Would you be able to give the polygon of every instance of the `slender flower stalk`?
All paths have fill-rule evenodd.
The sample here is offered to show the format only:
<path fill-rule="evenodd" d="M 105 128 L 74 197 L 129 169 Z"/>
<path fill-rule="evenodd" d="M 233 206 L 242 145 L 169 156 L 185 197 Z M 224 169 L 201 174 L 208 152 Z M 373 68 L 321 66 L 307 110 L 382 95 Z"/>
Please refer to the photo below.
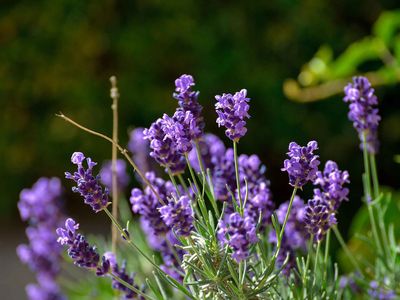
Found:
<path fill-rule="evenodd" d="M 239 169 L 238 157 L 237 150 L 237 142 L 235 141 L 233 141 L 234 157 L 235 169 L 236 183 L 238 192 L 239 208 L 239 212 L 243 217 L 243 204 L 242 200 L 240 184 Z"/>
<path fill-rule="evenodd" d="M 112 201 L 113 199 L 112 208 L 112 212 L 115 219 L 118 219 L 118 200 L 119 202 L 118 191 L 117 156 L 117 149 L 116 144 L 118 144 L 118 108 L 119 92 L 117 86 L 117 80 L 115 76 L 112 76 L 110 79 L 111 85 L 110 96 L 112 100 L 112 106 L 111 106 L 113 113 L 113 125 L 112 138 L 114 142 L 112 145 Z M 112 252 L 116 253 L 116 246 L 117 242 L 118 234 L 117 230 L 112 226 L 111 230 L 112 234 Z"/>
<path fill-rule="evenodd" d="M 372 198 L 370 175 L 370 167 L 368 157 L 368 152 L 366 144 L 366 135 L 364 132 L 363 136 L 364 144 L 363 150 L 365 175 L 365 183 L 364 181 L 365 187 L 365 195 L 367 207 L 371 224 L 372 231 L 374 238 L 374 240 L 378 250 L 378 254 L 383 255 L 383 250 L 377 228 L 374 213 L 373 207 L 371 206 Z"/>
<path fill-rule="evenodd" d="M 129 155 L 127 150 L 123 148 L 123 147 L 116 143 L 109 137 L 103 134 L 90 129 L 78 123 L 66 116 L 62 113 L 61 112 L 58 114 L 56 114 L 56 116 L 61 118 L 71 124 L 91 134 L 99 137 L 106 140 L 111 143 L 116 145 L 117 148 L 120 152 L 126 159 L 137 173 L 138 173 L 140 177 L 147 186 L 151 189 L 152 189 L 160 203 L 164 205 L 165 204 L 153 187 L 142 172 L 137 166 L 136 164 Z"/>
<path fill-rule="evenodd" d="M 335 234 L 335 235 L 341 246 L 345 252 L 350 261 L 353 265 L 353 266 L 359 274 L 363 274 L 362 273 L 361 269 L 358 263 L 352 253 L 349 249 L 336 225 L 332 226 L 332 229 Z"/>

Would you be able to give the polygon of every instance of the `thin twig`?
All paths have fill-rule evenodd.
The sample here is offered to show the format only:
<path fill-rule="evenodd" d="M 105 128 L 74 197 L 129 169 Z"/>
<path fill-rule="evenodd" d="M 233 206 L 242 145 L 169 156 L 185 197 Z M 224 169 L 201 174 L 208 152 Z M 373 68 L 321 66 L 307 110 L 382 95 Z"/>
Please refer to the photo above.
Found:
<path fill-rule="evenodd" d="M 138 174 L 145 184 L 150 187 L 150 188 L 157 198 L 159 202 L 163 205 L 165 205 L 165 203 L 153 186 L 144 175 L 137 166 L 132 159 L 128 153 L 128 150 L 124 148 L 117 143 L 114 142 L 113 139 L 103 134 L 90 129 L 85 127 L 66 116 L 61 112 L 58 114 L 56 114 L 56 116 L 61 118 L 73 125 L 91 134 L 102 138 L 106 140 L 115 145 L 120 152 L 127 160 Z"/>
<path fill-rule="evenodd" d="M 111 106 L 113 113 L 113 127 L 112 138 L 114 142 L 112 145 L 112 200 L 113 198 L 112 207 L 112 213 L 114 218 L 118 220 L 118 192 L 117 169 L 116 171 L 117 165 L 117 154 L 118 148 L 117 150 L 116 144 L 118 144 L 118 108 L 119 92 L 117 86 L 117 80 L 115 76 L 112 76 L 110 79 L 111 84 L 110 95 L 112 102 L 112 106 Z M 117 228 L 111 224 L 112 240 L 112 252 L 116 254 L 116 249 L 118 234 Z"/>

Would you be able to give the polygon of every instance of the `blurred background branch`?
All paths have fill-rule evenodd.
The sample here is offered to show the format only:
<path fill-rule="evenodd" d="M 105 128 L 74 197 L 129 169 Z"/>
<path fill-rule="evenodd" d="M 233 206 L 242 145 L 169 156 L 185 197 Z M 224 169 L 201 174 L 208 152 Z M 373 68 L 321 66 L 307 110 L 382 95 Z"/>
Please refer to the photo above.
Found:
<path fill-rule="evenodd" d="M 333 59 L 333 50 L 327 45 L 321 46 L 312 59 L 302 67 L 301 71 L 296 80 L 292 79 L 287 79 L 284 83 L 283 89 L 286 96 L 293 101 L 304 102 L 310 102 L 325 99 L 343 92 L 343 86 L 350 81 L 352 76 L 357 74 L 367 76 L 373 86 L 378 86 L 392 84 L 400 81 L 400 68 L 399 64 L 400 60 L 400 11 L 391 11 L 383 12 L 374 24 L 372 34 L 359 40 L 354 42 L 349 46 L 335 59 Z M 364 70 L 368 62 L 368 71 Z"/>

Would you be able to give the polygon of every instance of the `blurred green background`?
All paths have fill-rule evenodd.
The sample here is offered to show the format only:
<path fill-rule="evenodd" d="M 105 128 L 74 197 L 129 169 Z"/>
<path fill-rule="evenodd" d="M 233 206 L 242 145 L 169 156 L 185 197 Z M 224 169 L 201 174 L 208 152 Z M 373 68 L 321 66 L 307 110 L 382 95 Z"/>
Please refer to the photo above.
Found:
<path fill-rule="evenodd" d="M 341 167 L 349 170 L 352 178 L 351 203 L 344 205 L 341 220 L 345 226 L 358 207 L 361 193 L 362 159 L 355 130 L 347 120 L 347 105 L 342 102 L 341 95 L 311 104 L 299 104 L 287 100 L 281 89 L 286 78 L 295 78 L 303 64 L 311 58 L 321 44 L 329 44 L 337 55 L 354 41 L 370 34 L 371 27 L 382 11 L 400 8 L 397 0 L 273 1 L 170 1 L 152 0 L 130 1 L 86 1 L 70 0 L 12 1 L 2 0 L 0 7 L 0 144 L 1 188 L 0 213 L 3 220 L 18 218 L 16 207 L 19 190 L 30 185 L 40 176 L 63 176 L 64 171 L 71 168 L 69 158 L 73 151 L 83 151 L 98 161 L 110 158 L 110 144 L 74 128 L 54 116 L 60 111 L 93 129 L 111 134 L 111 116 L 108 79 L 110 75 L 118 75 L 121 98 L 120 105 L 120 141 L 126 145 L 128 128 L 135 126 L 147 126 L 164 112 L 172 113 L 177 105 L 171 96 L 174 88 L 174 79 L 183 73 L 192 74 L 196 80 L 207 123 L 207 130 L 223 136 L 223 131 L 215 126 L 214 95 L 246 88 L 252 99 L 248 134 L 240 143 L 240 153 L 258 153 L 266 165 L 276 201 L 281 202 L 288 198 L 290 191 L 287 185 L 287 175 L 280 171 L 288 144 L 292 139 L 302 144 L 312 139 L 319 141 L 321 160 L 334 159 Z M 379 87 L 377 93 L 381 101 L 380 109 L 383 119 L 380 129 L 382 148 L 378 158 L 381 181 L 388 186 L 399 187 L 398 177 L 400 166 L 393 162 L 394 155 L 400 152 L 400 89 L 398 85 Z M 81 204 L 74 195 L 70 201 Z M 66 190 L 70 191 L 70 184 L 66 184 Z"/>

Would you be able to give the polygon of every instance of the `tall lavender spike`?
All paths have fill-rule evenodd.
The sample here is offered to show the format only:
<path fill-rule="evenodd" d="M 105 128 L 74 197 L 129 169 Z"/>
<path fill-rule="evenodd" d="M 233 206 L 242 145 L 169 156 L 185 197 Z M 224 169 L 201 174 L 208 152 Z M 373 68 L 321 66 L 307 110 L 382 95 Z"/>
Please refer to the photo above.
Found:
<path fill-rule="evenodd" d="M 299 196 L 295 196 L 288 220 L 285 229 L 282 241 L 281 250 L 278 255 L 277 264 L 280 268 L 289 253 L 289 260 L 283 271 L 286 276 L 289 276 L 292 269 L 296 267 L 295 255 L 296 251 L 306 251 L 308 233 L 304 226 L 305 210 L 305 205 L 303 201 Z M 279 223 L 283 225 L 289 203 L 289 200 L 280 205 L 276 212 L 277 218 Z M 275 245 L 277 242 L 277 237 L 275 231 L 271 230 L 269 234 L 269 241 Z"/>
<path fill-rule="evenodd" d="M 193 77 L 191 75 L 183 74 L 179 78 L 175 80 L 175 84 L 176 88 L 173 97 L 178 100 L 178 103 L 180 107 L 185 113 L 189 111 L 193 115 L 194 121 L 194 126 L 199 129 L 195 133 L 194 138 L 197 139 L 202 136 L 205 125 L 204 120 L 201 114 L 203 107 L 198 103 L 198 98 L 199 92 L 193 91 L 192 92 L 192 88 L 195 84 Z"/>
<path fill-rule="evenodd" d="M 231 198 L 231 193 L 230 195 L 229 189 L 233 194 L 236 188 L 234 158 L 233 148 L 228 148 L 219 162 L 215 167 L 213 175 L 213 182 L 215 195 L 217 199 L 222 201 L 226 201 Z"/>
<path fill-rule="evenodd" d="M 237 92 L 234 95 L 230 94 L 215 95 L 216 102 L 215 107 L 218 117 L 216 121 L 219 127 L 222 126 L 226 128 L 225 135 L 233 141 L 239 141 L 241 137 L 245 135 L 247 131 L 245 119 L 250 118 L 250 115 L 248 114 L 250 98 L 247 98 L 247 89 L 242 89 L 241 91 Z"/>
<path fill-rule="evenodd" d="M 179 236 L 189 236 L 194 227 L 193 224 L 193 213 L 192 209 L 190 205 L 190 199 L 187 195 L 183 195 L 176 202 L 174 199 L 168 202 L 168 204 L 160 208 L 161 216 L 167 226 L 174 230 L 175 233 Z"/>
<path fill-rule="evenodd" d="M 241 183 L 241 193 L 242 199 L 245 199 L 246 193 L 247 191 L 247 201 L 244 208 L 246 216 L 250 216 L 256 224 L 261 216 L 260 230 L 264 230 L 267 224 L 270 223 L 270 218 L 272 214 L 274 206 L 270 189 L 270 183 L 265 176 L 266 167 L 262 163 L 257 155 L 247 155 L 243 154 L 239 156 L 239 175 Z M 235 194 L 238 194 L 237 190 Z"/>
<path fill-rule="evenodd" d="M 84 236 L 76 232 L 78 228 L 79 230 L 79 225 L 72 218 L 68 218 L 65 223 L 65 227 L 63 228 L 61 227 L 56 230 L 58 237 L 57 242 L 63 245 L 68 245 L 68 255 L 73 259 L 74 263 L 80 267 L 85 268 L 97 268 L 99 265 L 100 257 L 95 247 L 89 245 Z"/>
<path fill-rule="evenodd" d="M 300 188 L 305 185 L 308 181 L 312 181 L 316 178 L 316 174 L 318 170 L 318 166 L 320 162 L 318 158 L 318 155 L 314 155 L 314 151 L 318 149 L 318 145 L 316 141 L 310 141 L 306 146 L 302 147 L 297 144 L 298 143 L 292 142 L 289 145 L 289 150 L 288 154 L 289 158 L 284 161 L 284 166 L 281 171 L 287 171 L 289 176 L 289 184 L 295 187 Z"/>
<path fill-rule="evenodd" d="M 365 134 L 367 151 L 374 154 L 377 153 L 379 146 L 379 141 L 377 135 L 378 126 L 381 119 L 378 109 L 376 107 L 378 100 L 374 93 L 374 90 L 366 77 L 360 76 L 356 77 L 353 77 L 353 83 L 349 83 L 344 89 L 345 95 L 343 101 L 349 103 L 349 110 L 348 117 L 353 123 L 354 128 L 357 130 L 361 141 L 360 147 L 363 149 L 364 136 Z"/>
<path fill-rule="evenodd" d="M 250 246 L 258 241 L 255 224 L 251 218 L 247 217 L 241 217 L 240 214 L 235 212 L 228 216 L 225 221 L 221 220 L 219 224 L 218 238 L 222 243 L 227 244 L 231 247 L 233 251 L 232 256 L 237 262 L 239 262 L 249 257 L 249 250 Z"/>
<path fill-rule="evenodd" d="M 169 228 L 162 219 L 159 209 L 161 205 L 152 190 L 147 185 L 143 191 L 137 188 L 132 189 L 130 200 L 132 207 L 133 212 L 141 214 L 141 218 L 143 218 L 154 231 L 158 235 L 162 235 L 168 232 Z M 166 203 L 168 202 L 168 197 L 177 197 L 176 191 L 173 185 L 170 181 L 165 181 L 161 178 L 157 178 L 153 172 L 148 172 L 150 173 L 146 173 L 146 177 L 158 193 L 162 200 Z"/>
<path fill-rule="evenodd" d="M 63 190 L 61 185 L 61 181 L 57 178 L 46 178 L 42 177 L 35 183 L 31 189 L 25 189 L 21 192 L 18 207 L 21 215 L 21 219 L 29 222 L 29 227 L 25 230 L 29 241 L 28 245 L 22 244 L 17 247 L 17 254 L 23 264 L 27 264 L 32 271 L 36 273 L 37 284 L 30 284 L 26 286 L 26 291 L 27 295 L 30 300 L 61 300 L 66 299 L 61 292 L 56 280 L 60 272 L 61 256 L 61 248 L 56 241 L 55 229 L 63 220 L 61 195 Z"/>
<path fill-rule="evenodd" d="M 343 201 L 348 201 L 347 196 L 349 192 L 348 188 L 344 187 L 345 184 L 350 182 L 349 179 L 349 174 L 347 171 L 343 171 L 339 170 L 337 164 L 332 161 L 327 161 L 323 172 L 318 171 L 314 184 L 319 185 L 322 189 L 314 189 L 314 197 L 322 200 L 327 201 L 331 210 L 336 211 L 339 209 L 340 205 Z"/>
<path fill-rule="evenodd" d="M 20 200 L 18 203 L 18 207 L 22 221 L 28 221 L 32 224 L 46 224 L 52 227 L 57 226 L 62 217 L 61 208 L 61 200 L 60 198 L 63 190 L 60 179 L 55 177 L 51 178 L 46 178 L 42 177 L 35 183 L 31 189 L 23 189 L 20 194 Z"/>
<path fill-rule="evenodd" d="M 134 273 L 128 274 L 126 270 L 126 261 L 124 261 L 120 267 L 117 261 L 115 254 L 111 252 L 105 252 L 103 259 L 104 261 L 108 262 L 110 270 L 113 274 L 122 280 L 129 284 L 133 286 L 138 290 L 140 290 L 139 286 L 134 283 L 134 279 L 135 275 Z M 127 287 L 115 279 L 113 277 L 112 284 L 113 289 L 117 290 L 123 293 L 124 299 L 133 299 L 144 300 L 145 298 L 141 295 L 138 294 Z M 141 290 L 144 292 L 144 289 Z"/>
<path fill-rule="evenodd" d="M 150 155 L 152 157 L 162 166 L 170 169 L 173 173 L 178 174 L 183 172 L 185 168 L 185 161 L 182 155 L 178 151 L 174 142 L 171 138 L 167 136 L 163 128 L 166 126 L 166 118 L 159 118 L 153 123 L 151 125 L 148 129 L 144 129 L 143 133 L 145 139 L 149 141 L 151 150 Z"/>
<path fill-rule="evenodd" d="M 179 154 L 185 154 L 191 151 L 193 147 L 192 142 L 201 134 L 201 130 L 197 127 L 196 121 L 193 115 L 190 111 L 184 111 L 178 107 L 172 118 L 165 114 L 164 113 L 163 120 L 163 124 L 162 128 L 165 134 L 165 138 L 170 138 L 173 142 Z"/>
<path fill-rule="evenodd" d="M 85 204 L 90 205 L 95 212 L 98 212 L 109 206 L 108 191 L 107 187 L 103 192 L 103 187 L 99 184 L 100 176 L 93 176 L 93 167 L 97 165 L 97 163 L 93 162 L 91 158 L 86 158 L 87 165 L 87 169 L 84 168 L 83 163 L 85 157 L 82 152 L 74 152 L 71 158 L 71 162 L 77 166 L 77 171 L 72 174 L 68 172 L 65 172 L 65 177 L 75 181 L 77 185 L 72 188 L 73 192 L 79 193 L 84 199 Z"/>
<path fill-rule="evenodd" d="M 333 225 L 337 223 L 335 216 L 335 214 L 331 212 L 328 203 L 319 199 L 313 199 L 308 201 L 305 210 L 305 215 L 304 220 L 305 226 L 308 231 L 310 235 L 314 237 L 314 241 L 319 242 L 322 240 L 326 233 Z"/>

